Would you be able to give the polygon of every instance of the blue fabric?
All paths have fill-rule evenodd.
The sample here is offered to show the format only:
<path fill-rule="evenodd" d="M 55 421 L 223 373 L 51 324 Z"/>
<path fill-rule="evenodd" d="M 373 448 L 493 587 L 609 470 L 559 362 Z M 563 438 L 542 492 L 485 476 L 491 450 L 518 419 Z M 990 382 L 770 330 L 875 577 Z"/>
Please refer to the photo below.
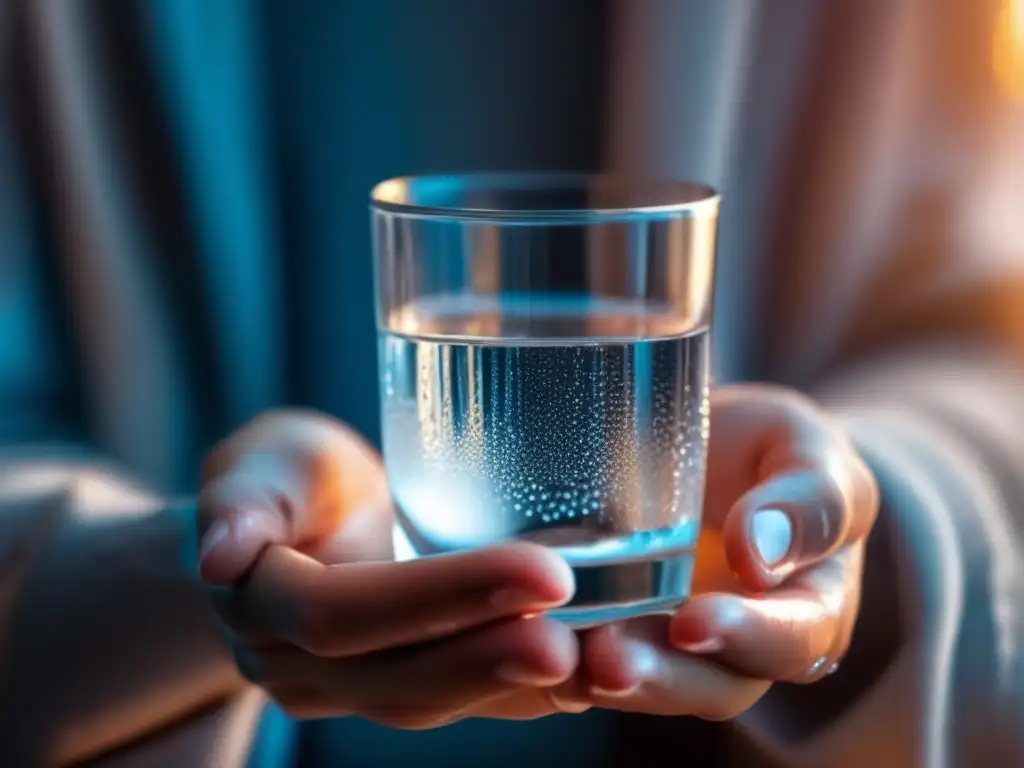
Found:
<path fill-rule="evenodd" d="M 211 3 L 200 0 L 175 0 L 145 4 L 147 32 L 172 136 L 176 143 L 184 190 L 199 247 L 199 264 L 210 295 L 217 299 L 210 302 L 218 358 L 231 363 L 221 368 L 229 419 L 240 422 L 282 397 L 280 270 L 276 218 L 271 197 L 272 170 L 268 132 L 266 78 L 259 46 L 261 34 L 260 18 L 247 0 L 227 0 Z"/>
<path fill-rule="evenodd" d="M 64 165 L 41 174 L 41 201 L 19 188 L 11 193 L 27 211 L 38 203 L 59 237 L 48 255 L 21 236 L 30 230 L 2 227 L 0 248 L 15 248 L 32 267 L 17 284 L 18 293 L 0 307 L 0 384 L 33 395 L 33 407 L 45 414 L 60 344 L 44 321 L 46 303 L 71 296 L 67 334 L 85 363 L 80 408 L 96 442 L 159 491 L 194 493 L 202 454 L 217 439 L 263 409 L 288 404 L 316 407 L 348 421 L 374 441 L 378 439 L 377 377 L 367 193 L 373 183 L 388 176 L 441 170 L 593 167 L 597 162 L 602 16 L 593 0 L 558 3 L 530 0 L 496 6 L 477 2 L 209 0 L 155 0 L 114 10 L 104 4 L 48 4 L 41 46 L 28 58 L 47 59 L 65 90 L 39 75 L 47 67 L 25 66 L 26 90 L 52 96 L 67 119 L 52 126 L 50 112 L 25 112 L 23 140 Z M 310 726 L 309 741 L 328 765 L 548 764 L 600 766 L 612 757 L 610 715 L 595 715 L 530 723 L 471 722 L 430 733 L 398 733 L 354 719 Z M 289 750 L 291 735 L 274 709 L 261 729 L 262 758 Z M 52 293 L 37 286 L 36 267 L 53 266 Z M 34 214 L 3 204 L 24 226 Z M 0 127 L 7 130 L 14 107 L 4 102 Z M 26 2 L 15 24 L 41 10 Z M 0 177 L 11 179 L 9 157 L 0 157 Z M 8 437 L 24 441 L 34 435 L 21 426 Z M 10 39 L 38 40 L 19 26 Z M 528 37 L 534 54 L 524 59 L 521 42 Z"/>

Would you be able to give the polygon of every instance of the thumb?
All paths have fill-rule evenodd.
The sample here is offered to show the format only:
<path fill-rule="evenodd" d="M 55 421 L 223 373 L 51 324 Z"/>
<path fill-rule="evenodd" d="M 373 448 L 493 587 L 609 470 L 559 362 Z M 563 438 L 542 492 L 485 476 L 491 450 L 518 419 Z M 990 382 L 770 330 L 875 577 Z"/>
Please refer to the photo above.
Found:
<path fill-rule="evenodd" d="M 214 585 L 229 585 L 244 576 L 267 545 L 280 544 L 303 549 L 316 549 L 323 539 L 343 534 L 355 509 L 387 508 L 387 488 L 382 469 L 374 452 L 363 440 L 339 423 L 318 415 L 290 413 L 265 415 L 235 433 L 215 449 L 206 465 L 206 482 L 198 501 L 199 572 L 203 579 Z"/>

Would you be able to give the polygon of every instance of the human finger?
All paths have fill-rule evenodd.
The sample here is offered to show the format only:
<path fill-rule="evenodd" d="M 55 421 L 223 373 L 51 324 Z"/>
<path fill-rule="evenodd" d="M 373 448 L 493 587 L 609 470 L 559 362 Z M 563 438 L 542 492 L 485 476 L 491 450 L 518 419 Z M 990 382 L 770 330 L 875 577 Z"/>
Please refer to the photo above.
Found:
<path fill-rule="evenodd" d="M 335 715 L 356 714 L 389 726 L 408 729 L 435 727 L 469 714 L 474 704 L 529 688 L 548 688 L 570 677 L 578 664 L 578 646 L 573 632 L 564 624 L 539 617 L 504 620 L 449 638 L 357 657 L 338 659 L 312 657 L 292 647 L 253 653 L 238 662 L 253 682 L 270 687 L 283 685 L 306 692 L 306 701 Z"/>
<path fill-rule="evenodd" d="M 327 567 L 292 549 L 275 546 L 265 552 L 247 580 L 235 590 L 235 607 L 249 622 L 312 653 L 325 656 L 352 656 L 454 634 L 474 626 L 508 616 L 537 612 L 564 604 L 572 597 L 574 586 L 572 571 L 565 562 L 548 548 L 525 543 L 513 543 L 501 546 L 403 562 L 362 562 Z"/>
<path fill-rule="evenodd" d="M 288 411 L 262 415 L 218 445 L 204 466 L 204 486 L 198 500 L 197 528 L 200 573 L 208 583 L 222 585 L 236 581 L 250 568 L 261 551 L 270 544 L 285 544 L 314 552 L 321 539 L 333 534 L 341 536 L 353 558 L 368 559 L 358 553 L 367 550 L 375 557 L 390 552 L 391 517 L 385 476 L 376 453 L 355 433 L 335 420 L 314 414 Z"/>
<path fill-rule="evenodd" d="M 710 660 L 680 653 L 669 644 L 669 618 L 665 616 L 648 616 L 621 624 L 599 627 L 586 635 L 581 646 L 581 665 L 585 669 L 589 686 L 587 696 L 594 706 L 655 715 L 695 715 L 706 719 L 721 720 L 735 718 L 761 698 L 771 685 L 770 681 L 744 675 Z M 572 697 L 563 691 L 559 698 Z"/>
<path fill-rule="evenodd" d="M 795 571 L 820 563 L 840 546 L 863 539 L 872 527 L 877 512 L 878 492 L 872 475 L 844 435 L 810 401 L 796 393 L 772 387 L 742 386 L 718 389 L 713 397 L 705 524 L 723 531 L 726 556 L 732 569 L 748 589 L 759 592 L 781 583 Z"/>
<path fill-rule="evenodd" d="M 791 682 L 811 682 L 828 673 L 847 650 L 859 607 L 863 546 L 845 548 L 826 561 L 798 575 L 784 585 L 762 595 L 753 596 L 725 593 L 700 594 L 677 610 L 671 621 L 669 632 L 672 645 L 685 653 L 707 657 L 750 677 Z"/>

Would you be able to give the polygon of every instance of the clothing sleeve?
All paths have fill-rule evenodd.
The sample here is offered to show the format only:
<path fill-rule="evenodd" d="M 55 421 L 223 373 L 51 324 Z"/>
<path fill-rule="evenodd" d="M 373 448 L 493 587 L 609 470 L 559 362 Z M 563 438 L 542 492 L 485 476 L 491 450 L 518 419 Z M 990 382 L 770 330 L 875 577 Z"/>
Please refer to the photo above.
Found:
<path fill-rule="evenodd" d="M 67 765 L 121 746 L 238 693 L 242 686 L 193 570 L 195 533 L 192 503 L 164 502 L 129 482 L 100 461 L 81 458 L 82 451 L 47 448 L 35 451 L 8 449 L 0 461 L 0 659 L 0 736 L 6 761 L 13 765 Z"/>
<path fill-rule="evenodd" d="M 1014 765 L 1024 763 L 1024 738 L 1018 729 L 1024 713 L 1024 574 L 1020 573 L 1022 509 L 1024 502 L 1024 441 L 1017 426 L 1024 421 L 1024 374 L 1007 356 L 967 346 L 922 350 L 915 356 L 884 360 L 843 374 L 818 391 L 819 398 L 842 421 L 878 479 L 884 503 L 869 549 L 860 617 L 849 656 L 834 678 L 810 687 L 778 686 L 740 725 L 753 755 L 789 766 L 853 766 L 871 763 L 915 766 Z"/>
<path fill-rule="evenodd" d="M 924 17 L 905 8 L 894 22 L 889 75 L 904 82 L 890 94 L 889 124 L 847 144 L 867 172 L 840 177 L 859 183 L 843 191 L 836 171 L 820 173 L 818 190 L 836 190 L 817 202 L 818 221 L 843 221 L 838 209 L 853 197 L 882 196 L 889 208 L 864 215 L 863 227 L 818 252 L 810 223 L 799 241 L 808 270 L 791 283 L 789 326 L 778 331 L 786 346 L 776 354 L 778 376 L 815 394 L 845 425 L 879 480 L 885 505 L 871 547 L 860 618 L 851 653 L 863 659 L 829 683 L 836 701 L 832 719 L 799 738 L 782 738 L 786 720 L 811 721 L 818 706 L 814 689 L 782 691 L 754 713 L 748 724 L 764 750 L 790 765 L 862 765 L 896 759 L 893 765 L 1024 765 L 1024 648 L 1024 574 L 1019 565 L 1024 554 L 1024 270 L 1024 233 L 1019 212 L 1024 196 L 1024 5 L 1002 1 L 944 5 Z M 875 659 L 865 659 L 858 643 L 877 649 Z M 868 88 L 860 108 L 870 110 L 873 98 Z"/>
<path fill-rule="evenodd" d="M 758 295 L 728 308 L 734 316 L 754 305 L 764 333 L 743 354 L 768 358 L 758 374 L 809 391 L 844 424 L 880 481 L 884 508 L 869 546 L 861 613 L 849 656 L 833 677 L 811 687 L 779 686 L 739 723 L 738 765 L 833 766 L 1024 765 L 1024 648 L 1024 537 L 1024 218 L 1024 5 L 1009 0 L 917 2 L 817 4 L 817 19 L 807 24 L 807 3 L 723 4 L 708 36 L 729 44 L 742 72 L 726 83 L 739 106 L 715 106 L 725 127 L 738 114 L 746 123 L 722 134 L 732 141 L 710 157 L 723 157 L 724 203 L 745 211 L 731 226 L 768 235 L 748 247 L 764 258 Z M 666 73 L 678 55 L 638 47 L 639 29 L 684 24 L 697 5 L 654 2 L 642 4 L 647 16 L 623 3 L 623 50 L 634 73 L 658 74 L 647 89 L 626 88 L 619 100 L 633 106 L 617 157 L 626 164 L 656 165 L 676 173 L 686 164 L 672 158 L 672 116 L 683 113 L 677 85 Z M 784 103 L 790 124 L 777 131 L 777 115 L 748 113 L 764 101 Z M 779 74 L 776 63 L 799 52 L 798 76 Z M 769 174 L 756 161 L 758 143 L 779 161 Z M 798 94 L 764 91 L 781 83 L 797 83 Z M 738 238 L 723 231 L 719 246 L 732 247 Z M 655 116 L 646 132 L 636 110 Z M 743 186 L 769 178 L 768 192 Z M 750 200 L 786 201 L 758 209 Z M 737 282 L 736 274 L 719 271 L 719 281 Z"/>

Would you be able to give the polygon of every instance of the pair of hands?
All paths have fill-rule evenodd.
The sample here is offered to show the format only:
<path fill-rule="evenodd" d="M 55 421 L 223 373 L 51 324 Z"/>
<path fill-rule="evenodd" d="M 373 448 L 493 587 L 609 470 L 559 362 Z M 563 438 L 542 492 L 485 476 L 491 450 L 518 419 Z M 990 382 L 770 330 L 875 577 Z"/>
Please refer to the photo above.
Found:
<path fill-rule="evenodd" d="M 572 573 L 562 559 L 543 547 L 522 543 L 399 563 L 391 558 L 392 517 L 385 476 L 377 456 L 359 437 L 338 423 L 309 413 L 283 412 L 262 416 L 220 444 L 207 461 L 199 507 L 199 568 L 225 624 L 239 669 L 297 718 L 359 715 L 394 728 L 431 728 L 469 717 L 527 719 L 596 707 L 664 715 L 690 714 L 713 720 L 736 717 L 760 699 L 774 681 L 811 682 L 828 673 L 847 649 L 858 609 L 865 540 L 877 515 L 878 493 L 871 474 L 842 433 L 809 401 L 789 391 L 761 386 L 736 386 L 714 390 L 704 520 L 692 598 L 671 616 L 652 616 L 578 633 L 540 613 L 568 601 L 574 589 Z"/>

